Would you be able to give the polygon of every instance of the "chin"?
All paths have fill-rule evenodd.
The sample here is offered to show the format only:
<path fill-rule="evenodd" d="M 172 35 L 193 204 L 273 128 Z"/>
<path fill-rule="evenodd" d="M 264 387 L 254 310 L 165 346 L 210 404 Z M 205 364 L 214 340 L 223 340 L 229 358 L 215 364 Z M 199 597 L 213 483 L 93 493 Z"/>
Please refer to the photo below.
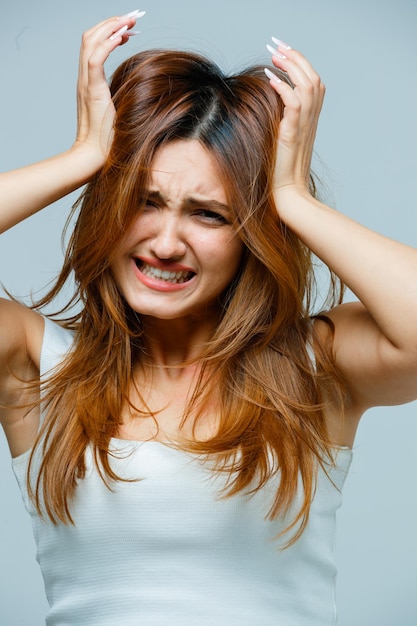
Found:
<path fill-rule="evenodd" d="M 216 300 L 216 305 L 211 304 L 195 307 L 185 307 L 181 309 L 174 309 L 173 307 L 155 306 L 149 307 L 151 306 L 130 305 L 133 311 L 142 317 L 151 318 L 155 320 L 168 321 L 185 320 L 183 321 L 199 320 L 202 322 L 206 322 L 212 319 L 217 322 L 218 320 L 220 308 Z"/>

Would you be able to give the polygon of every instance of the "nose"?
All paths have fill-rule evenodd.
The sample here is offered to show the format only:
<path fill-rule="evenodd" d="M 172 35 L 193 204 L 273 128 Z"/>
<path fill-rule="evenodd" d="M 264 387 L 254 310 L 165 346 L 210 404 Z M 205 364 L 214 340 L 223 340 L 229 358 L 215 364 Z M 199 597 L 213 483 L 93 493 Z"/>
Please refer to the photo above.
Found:
<path fill-rule="evenodd" d="M 158 258 L 164 260 L 177 260 L 183 257 L 186 252 L 186 246 L 181 220 L 178 216 L 167 211 L 161 211 L 156 220 L 154 235 L 151 240 L 150 248 L 153 254 Z"/>

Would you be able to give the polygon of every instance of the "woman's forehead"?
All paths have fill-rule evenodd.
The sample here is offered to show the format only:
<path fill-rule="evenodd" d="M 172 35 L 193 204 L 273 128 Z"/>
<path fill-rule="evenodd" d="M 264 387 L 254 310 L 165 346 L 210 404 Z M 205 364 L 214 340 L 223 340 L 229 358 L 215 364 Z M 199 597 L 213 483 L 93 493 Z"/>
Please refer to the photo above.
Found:
<path fill-rule="evenodd" d="M 149 193 L 158 194 L 165 202 L 182 202 L 198 200 L 205 201 L 213 201 L 227 206 L 226 192 L 216 161 L 207 149 L 203 147 L 198 140 L 175 140 L 161 146 L 158 150 L 152 163 L 149 181 Z"/>

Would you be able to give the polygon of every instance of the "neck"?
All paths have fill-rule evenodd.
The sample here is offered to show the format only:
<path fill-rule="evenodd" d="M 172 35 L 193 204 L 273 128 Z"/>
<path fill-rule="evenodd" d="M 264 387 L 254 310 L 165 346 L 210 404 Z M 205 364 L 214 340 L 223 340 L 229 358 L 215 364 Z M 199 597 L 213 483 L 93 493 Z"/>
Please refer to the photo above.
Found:
<path fill-rule="evenodd" d="M 158 367 L 168 368 L 172 367 L 178 371 L 182 369 L 180 365 L 190 361 L 196 361 L 202 353 L 213 332 L 215 325 L 214 320 L 189 319 L 163 320 L 151 317 L 143 317 L 142 320 L 145 333 L 147 350 L 151 364 Z"/>

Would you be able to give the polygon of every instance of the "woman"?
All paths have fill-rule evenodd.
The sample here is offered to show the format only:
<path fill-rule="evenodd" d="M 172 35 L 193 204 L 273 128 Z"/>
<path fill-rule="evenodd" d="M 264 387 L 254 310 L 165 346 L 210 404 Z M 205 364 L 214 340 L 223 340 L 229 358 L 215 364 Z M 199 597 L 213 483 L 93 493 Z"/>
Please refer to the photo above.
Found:
<path fill-rule="evenodd" d="M 3 230 L 88 181 L 61 275 L 52 291 L 33 310 L 13 301 L 1 301 L 1 415 L 23 497 L 32 517 L 49 603 L 48 624 L 251 624 L 322 625 L 335 623 L 333 542 L 334 520 L 358 422 L 367 407 L 410 401 L 416 397 L 417 335 L 414 321 L 417 297 L 411 290 L 417 266 L 417 252 L 365 229 L 314 199 L 310 174 L 311 152 L 325 88 L 303 55 L 278 42 L 272 58 L 277 72 L 267 78 L 259 67 L 226 78 L 208 61 L 190 53 L 148 51 L 130 58 L 115 72 L 109 95 L 102 64 L 114 48 L 127 41 L 137 13 L 99 23 L 84 36 L 80 64 L 79 131 L 71 150 L 43 163 L 2 175 Z M 311 253 L 315 254 L 357 295 L 359 302 L 339 305 L 337 290 L 332 290 L 330 310 L 312 318 L 314 287 Z M 50 303 L 74 273 L 77 289 L 59 325 L 38 314 L 43 304 Z M 42 412 L 38 399 L 42 380 Z"/>

